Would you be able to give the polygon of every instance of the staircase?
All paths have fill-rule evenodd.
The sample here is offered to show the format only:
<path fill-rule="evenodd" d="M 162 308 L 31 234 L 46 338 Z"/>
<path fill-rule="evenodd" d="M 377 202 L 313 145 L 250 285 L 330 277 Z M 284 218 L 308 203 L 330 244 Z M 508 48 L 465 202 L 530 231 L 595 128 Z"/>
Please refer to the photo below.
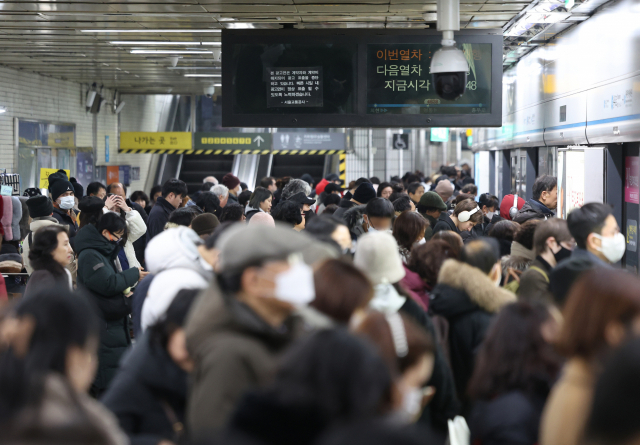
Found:
<path fill-rule="evenodd" d="M 294 178 L 299 178 L 306 173 L 310 174 L 314 179 L 314 183 L 317 184 L 322 180 L 324 173 L 325 161 L 326 155 L 274 155 L 273 158 L 270 176 L 277 178 L 286 176 L 290 176 Z"/>
<path fill-rule="evenodd" d="M 180 179 L 186 183 L 188 187 L 189 194 L 192 194 L 201 189 L 203 183 L 203 179 L 207 176 L 215 176 L 220 183 L 225 174 L 231 172 L 235 155 L 184 155 L 180 173 Z"/>

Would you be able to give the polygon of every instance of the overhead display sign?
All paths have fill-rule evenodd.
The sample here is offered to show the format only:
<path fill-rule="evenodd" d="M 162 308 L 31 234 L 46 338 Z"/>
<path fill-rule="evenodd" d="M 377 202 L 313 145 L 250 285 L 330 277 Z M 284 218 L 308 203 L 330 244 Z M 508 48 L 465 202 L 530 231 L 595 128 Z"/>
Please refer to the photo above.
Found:
<path fill-rule="evenodd" d="M 286 107 L 323 107 L 323 88 L 322 67 L 321 67 L 301 68 L 268 68 L 269 76 L 269 86 L 267 90 L 267 108 Z"/>
<path fill-rule="evenodd" d="M 454 36 L 469 65 L 465 95 L 455 100 L 445 100 L 437 97 L 430 72 L 431 57 L 441 46 L 442 34 L 434 30 L 377 29 L 303 30 L 296 29 L 272 30 L 254 29 L 250 30 L 224 29 L 222 33 L 222 50 L 227 61 L 222 67 L 223 103 L 223 127 L 270 127 L 399 127 L 500 127 L 502 123 L 502 30 L 464 30 Z"/>
<path fill-rule="evenodd" d="M 436 94 L 429 70 L 432 55 L 440 48 L 441 44 L 369 44 L 367 48 L 367 114 L 486 114 L 491 112 L 491 44 L 464 44 L 458 45 L 465 55 L 470 68 L 467 78 L 466 90 L 463 96 L 454 101 L 441 99 Z"/>
<path fill-rule="evenodd" d="M 272 133 L 251 133 L 229 132 L 200 132 L 194 134 L 194 154 L 245 154 L 257 152 L 253 154 L 261 154 L 264 150 L 267 154 L 270 151 L 272 143 Z M 241 151 L 236 153 L 239 149 Z"/>
<path fill-rule="evenodd" d="M 346 148 L 346 137 L 345 133 L 328 133 L 330 132 L 321 133 L 317 132 L 313 133 L 295 133 L 279 132 L 273 134 L 274 138 L 273 143 L 274 154 L 277 151 L 314 151 L 308 154 L 334 154 L 332 153 L 317 153 L 320 151 L 344 151 Z"/>
<path fill-rule="evenodd" d="M 124 153 L 164 153 L 171 154 L 177 151 L 192 150 L 192 133 L 188 132 L 121 132 L 120 137 L 119 152 Z"/>

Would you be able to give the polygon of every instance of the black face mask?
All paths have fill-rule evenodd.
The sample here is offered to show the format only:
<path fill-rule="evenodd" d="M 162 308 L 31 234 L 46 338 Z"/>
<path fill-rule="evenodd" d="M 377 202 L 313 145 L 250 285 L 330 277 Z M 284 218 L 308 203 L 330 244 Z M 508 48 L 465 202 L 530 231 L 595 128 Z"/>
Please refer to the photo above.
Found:
<path fill-rule="evenodd" d="M 309 222 L 311 218 L 315 217 L 316 216 L 314 211 L 313 210 L 310 210 L 303 212 L 305 216 L 305 224 Z"/>
<path fill-rule="evenodd" d="M 561 249 L 556 253 L 554 253 L 554 257 L 556 261 L 556 263 L 560 263 L 563 260 L 570 257 L 572 253 L 572 251 L 560 245 Z"/>

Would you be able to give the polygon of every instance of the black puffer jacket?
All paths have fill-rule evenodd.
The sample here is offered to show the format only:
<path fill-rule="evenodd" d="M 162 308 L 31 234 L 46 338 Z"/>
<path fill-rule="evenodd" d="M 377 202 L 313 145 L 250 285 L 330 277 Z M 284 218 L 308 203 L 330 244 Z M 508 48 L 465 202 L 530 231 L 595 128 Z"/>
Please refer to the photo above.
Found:
<path fill-rule="evenodd" d="M 435 227 L 433 227 L 432 234 L 434 234 L 440 231 L 453 231 L 459 234 L 462 233 L 458 229 L 453 221 L 447 212 L 442 212 L 436 223 Z"/>
<path fill-rule="evenodd" d="M 546 401 L 546 397 L 537 395 L 531 396 L 521 391 L 512 391 L 487 401 L 477 401 L 474 406 L 469 421 L 469 425 L 471 432 L 471 443 L 475 445 L 534 445 L 538 443 L 538 434 L 542 412 Z"/>
<path fill-rule="evenodd" d="M 449 344 L 452 369 L 458 395 L 463 403 L 463 413 L 468 406 L 467 389 L 468 382 L 473 373 L 476 352 L 484 339 L 487 330 L 494 315 L 505 305 L 516 301 L 515 295 L 509 291 L 496 287 L 492 281 L 481 270 L 455 260 L 451 259 L 444 262 L 439 274 L 438 283 L 431 293 L 430 311 L 447 319 L 449 326 Z"/>
<path fill-rule="evenodd" d="M 524 205 L 517 213 L 513 220 L 515 222 L 522 224 L 527 221 L 533 219 L 538 219 L 545 220 L 551 218 L 555 216 L 553 212 L 545 206 L 537 201 L 529 199 Z"/>
<path fill-rule="evenodd" d="M 132 445 L 155 445 L 164 440 L 175 441 L 174 422 L 184 423 L 187 389 L 187 373 L 176 365 L 162 346 L 151 342 L 149 335 L 144 335 L 124 359 L 121 367 L 109 388 L 102 398 L 102 403 L 117 416 L 122 431 L 128 434 Z"/>
<path fill-rule="evenodd" d="M 139 272 L 138 268 L 132 268 L 122 272 L 117 272 L 114 262 L 121 247 L 112 243 L 99 233 L 96 227 L 92 225 L 87 225 L 77 232 L 75 245 L 78 256 L 78 270 L 77 281 L 80 290 L 87 291 L 97 304 L 102 319 L 98 357 L 98 368 L 92 389 L 92 394 L 97 397 L 106 389 L 116 372 L 121 357 L 131 343 L 128 324 L 128 315 L 131 311 L 131 300 L 125 296 L 124 291 L 138 282 Z"/>
<path fill-rule="evenodd" d="M 358 206 L 358 204 L 345 197 L 341 200 L 339 204 L 339 208 L 334 213 L 334 217 L 337 218 L 344 218 L 344 214 L 350 209 L 354 207 Z"/>

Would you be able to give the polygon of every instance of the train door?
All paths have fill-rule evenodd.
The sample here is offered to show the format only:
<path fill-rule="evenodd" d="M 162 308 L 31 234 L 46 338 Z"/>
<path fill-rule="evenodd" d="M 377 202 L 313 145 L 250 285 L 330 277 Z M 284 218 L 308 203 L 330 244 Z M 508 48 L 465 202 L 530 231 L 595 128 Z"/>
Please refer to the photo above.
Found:
<path fill-rule="evenodd" d="M 558 148 L 558 200 L 557 217 L 565 218 L 575 208 L 580 207 L 587 202 L 604 202 L 605 192 L 605 147 L 596 147 L 577 146 L 573 147 Z"/>

